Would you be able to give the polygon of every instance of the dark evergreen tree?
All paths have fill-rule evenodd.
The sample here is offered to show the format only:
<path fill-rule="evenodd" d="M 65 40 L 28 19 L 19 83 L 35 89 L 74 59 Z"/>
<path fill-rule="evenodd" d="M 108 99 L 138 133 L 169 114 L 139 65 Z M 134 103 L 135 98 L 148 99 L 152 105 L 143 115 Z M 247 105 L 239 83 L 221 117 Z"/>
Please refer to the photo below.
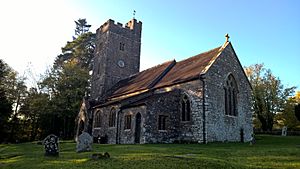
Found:
<path fill-rule="evenodd" d="M 76 25 L 75 32 L 75 36 L 79 36 L 88 32 L 89 32 L 89 30 L 91 26 L 92 25 L 88 25 L 86 20 L 85 18 L 83 19 L 80 18 L 76 21 L 74 21 Z"/>

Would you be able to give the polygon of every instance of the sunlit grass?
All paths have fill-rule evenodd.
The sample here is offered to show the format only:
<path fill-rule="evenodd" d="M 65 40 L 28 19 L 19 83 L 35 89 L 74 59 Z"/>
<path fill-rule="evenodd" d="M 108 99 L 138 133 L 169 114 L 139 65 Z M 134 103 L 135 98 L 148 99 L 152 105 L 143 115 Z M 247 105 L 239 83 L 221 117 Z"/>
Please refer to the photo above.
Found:
<path fill-rule="evenodd" d="M 0 169 L 14 168 L 19 169 L 59 169 L 84 168 L 82 169 L 105 168 L 164 168 L 168 169 L 185 168 L 273 168 L 300 168 L 300 137 L 292 137 L 266 136 L 262 135 L 257 137 L 257 144 L 251 146 L 247 143 L 210 143 L 206 145 L 200 144 L 156 144 L 134 145 L 105 145 L 93 144 L 93 152 L 75 153 L 76 144 L 72 141 L 64 141 L 60 143 L 60 152 L 59 157 L 44 157 L 43 145 L 37 145 L 36 142 L 31 143 L 0 145 Z M 91 159 L 92 153 L 103 153 L 108 152 L 112 158 L 96 160 Z"/>
<path fill-rule="evenodd" d="M 20 160 L 20 157 L 18 156 L 16 157 L 8 158 L 1 161 L 1 162 L 6 163 L 14 163 Z"/>

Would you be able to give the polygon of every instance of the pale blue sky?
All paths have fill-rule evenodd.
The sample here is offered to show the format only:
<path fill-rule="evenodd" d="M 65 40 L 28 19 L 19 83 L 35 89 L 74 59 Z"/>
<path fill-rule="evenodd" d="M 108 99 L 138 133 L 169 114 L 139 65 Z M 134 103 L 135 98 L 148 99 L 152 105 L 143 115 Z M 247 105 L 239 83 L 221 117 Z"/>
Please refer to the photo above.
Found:
<path fill-rule="evenodd" d="M 266 67 L 271 69 L 275 75 L 279 77 L 285 85 L 300 87 L 300 55 L 298 51 L 300 47 L 300 1 L 294 0 L 238 0 L 219 1 L 215 0 L 206 1 L 198 0 L 153 0 L 149 1 L 133 0 L 112 0 L 108 1 L 92 0 L 45 1 L 29 0 L 25 2 L 12 0 L 14 2 L 0 2 L 0 19 L 8 22 L 9 26 L 0 27 L 0 41 L 0 57 L 10 64 L 14 68 L 22 73 L 28 64 L 33 67 L 36 74 L 43 73 L 47 65 L 51 65 L 54 58 L 59 54 L 60 48 L 74 35 L 74 20 L 85 17 L 92 26 L 91 30 L 95 31 L 98 27 L 108 19 L 112 19 L 118 22 L 125 23 L 132 18 L 132 12 L 136 9 L 136 19 L 143 22 L 141 62 L 141 68 L 145 69 L 172 59 L 181 60 L 222 45 L 225 40 L 224 34 L 228 33 L 235 50 L 243 66 L 247 66 L 257 63 L 264 63 Z"/>

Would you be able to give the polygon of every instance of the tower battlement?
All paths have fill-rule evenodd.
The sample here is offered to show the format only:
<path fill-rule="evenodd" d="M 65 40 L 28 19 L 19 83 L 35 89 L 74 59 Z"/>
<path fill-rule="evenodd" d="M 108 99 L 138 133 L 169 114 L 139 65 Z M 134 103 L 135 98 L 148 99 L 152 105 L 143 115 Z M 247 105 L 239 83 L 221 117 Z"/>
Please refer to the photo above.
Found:
<path fill-rule="evenodd" d="M 119 22 L 115 23 L 115 21 L 111 19 L 110 19 L 103 24 L 97 30 L 97 32 L 101 33 L 105 33 L 105 32 L 109 31 L 117 33 L 120 33 L 121 30 L 124 35 L 135 35 L 139 37 L 140 37 L 142 28 L 142 22 L 140 21 L 135 20 L 137 19 L 132 19 L 123 26 L 123 24 Z"/>

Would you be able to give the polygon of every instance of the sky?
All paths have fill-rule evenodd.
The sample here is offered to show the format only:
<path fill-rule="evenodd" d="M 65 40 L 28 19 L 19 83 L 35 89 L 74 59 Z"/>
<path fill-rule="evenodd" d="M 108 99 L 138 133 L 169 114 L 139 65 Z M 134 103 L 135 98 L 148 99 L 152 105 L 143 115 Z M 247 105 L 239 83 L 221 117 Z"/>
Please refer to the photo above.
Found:
<path fill-rule="evenodd" d="M 179 61 L 222 45 L 225 41 L 225 36 L 227 32 L 242 66 L 247 66 L 258 63 L 264 63 L 265 67 L 271 69 L 274 75 L 280 78 L 286 87 L 297 86 L 300 91 L 300 0 L 253 0 L 249 1 L 243 0 L 212 0 L 208 1 L 200 0 L 153 0 L 149 1 L 143 0 L 44 0 L 2 0 L 0 4 L 0 57 L 21 75 L 25 72 L 31 72 L 29 77 L 31 84 L 38 80 L 45 71 L 51 67 L 56 56 L 61 53 L 61 49 L 67 41 L 71 41 L 74 34 L 75 25 L 74 21 L 80 18 L 86 18 L 88 23 L 92 25 L 90 30 L 94 31 L 110 18 L 125 25 L 133 16 L 133 10 L 136 11 L 135 18 L 143 23 L 141 54 L 141 70 L 148 68 L 172 59 Z"/>

